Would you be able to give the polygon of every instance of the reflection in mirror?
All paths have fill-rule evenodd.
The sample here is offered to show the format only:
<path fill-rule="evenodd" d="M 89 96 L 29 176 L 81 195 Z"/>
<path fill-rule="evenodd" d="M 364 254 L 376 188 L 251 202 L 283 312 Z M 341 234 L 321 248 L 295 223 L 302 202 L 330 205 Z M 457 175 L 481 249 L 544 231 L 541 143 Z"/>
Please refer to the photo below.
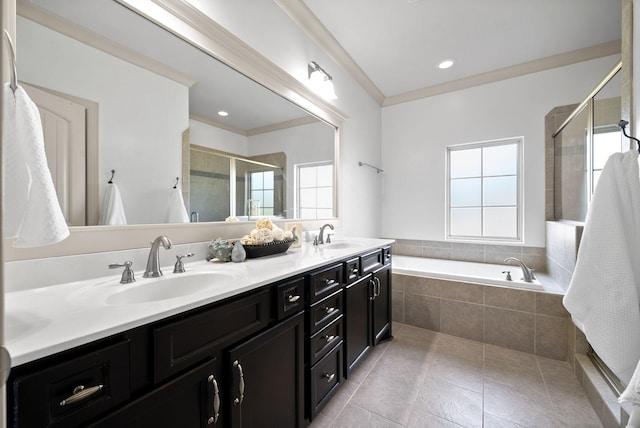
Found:
<path fill-rule="evenodd" d="M 100 212 L 100 198 L 113 169 L 117 171 L 113 182 L 119 187 L 129 224 L 151 224 L 164 222 L 174 178 L 179 177 L 188 214 L 196 211 L 192 221 L 222 221 L 229 216 L 248 219 L 251 200 L 260 214 L 299 219 L 301 201 L 295 179 L 298 168 L 319 163 L 334 165 L 336 129 L 305 112 L 295 105 L 233 70 L 186 42 L 112 0 L 32 0 L 28 2 L 18 0 L 17 36 L 18 74 L 20 81 L 66 104 L 77 104 L 84 129 L 81 141 L 57 142 L 52 145 L 60 156 L 50 155 L 50 161 L 57 159 L 56 186 L 69 223 L 73 225 L 97 225 Z M 227 185 L 202 185 L 190 171 L 206 172 L 190 165 L 191 147 L 227 153 L 226 160 L 236 158 L 235 164 L 215 172 Z M 54 109 L 50 116 L 63 119 L 46 121 L 52 135 L 67 135 L 71 126 L 66 114 Z M 274 188 L 258 187 L 259 178 L 253 166 L 259 164 L 274 165 L 279 172 L 273 172 Z M 316 202 L 315 216 L 334 217 L 335 186 L 332 180 L 330 205 Z M 72 160 L 86 166 L 86 174 L 73 166 Z M 227 117 L 217 115 L 221 111 L 229 112 Z M 272 159 L 273 154 L 281 154 L 280 159 Z"/>
<path fill-rule="evenodd" d="M 585 221 L 588 205 L 605 163 L 611 154 L 624 150 L 622 135 L 617 124 L 621 117 L 621 81 L 620 64 L 618 64 L 585 101 L 579 105 L 569 118 L 559 129 L 554 136 L 554 214 L 556 220 Z"/>

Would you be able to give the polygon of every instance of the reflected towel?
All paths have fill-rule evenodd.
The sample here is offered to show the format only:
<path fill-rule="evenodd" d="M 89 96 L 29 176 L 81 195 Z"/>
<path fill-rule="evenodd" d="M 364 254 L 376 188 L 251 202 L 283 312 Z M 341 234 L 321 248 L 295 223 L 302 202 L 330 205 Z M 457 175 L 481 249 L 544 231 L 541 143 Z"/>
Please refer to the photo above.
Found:
<path fill-rule="evenodd" d="M 615 153 L 607 161 L 600 177 L 588 211 L 574 273 L 563 302 L 576 324 L 585 334 L 588 341 L 599 356 L 623 382 L 628 383 L 640 357 L 640 311 L 637 284 L 640 284 L 640 183 L 637 151 L 631 150 L 625 153 Z"/>
<path fill-rule="evenodd" d="M 108 183 L 104 191 L 100 213 L 99 225 L 126 225 L 127 223 L 124 207 L 119 190 L 116 184 L 112 183 Z"/>
<path fill-rule="evenodd" d="M 16 238 L 13 247 L 33 247 L 49 245 L 62 241 L 70 234 L 60 206 L 46 158 L 42 125 L 39 111 L 22 87 L 18 86 L 14 94 L 6 83 L 3 94 L 3 157 L 4 191 L 4 236 L 8 238 Z"/>
<path fill-rule="evenodd" d="M 165 218 L 165 222 L 170 223 L 189 223 L 189 217 L 185 207 L 184 201 L 181 190 L 177 188 L 173 188 L 170 195 L 168 209 Z"/>

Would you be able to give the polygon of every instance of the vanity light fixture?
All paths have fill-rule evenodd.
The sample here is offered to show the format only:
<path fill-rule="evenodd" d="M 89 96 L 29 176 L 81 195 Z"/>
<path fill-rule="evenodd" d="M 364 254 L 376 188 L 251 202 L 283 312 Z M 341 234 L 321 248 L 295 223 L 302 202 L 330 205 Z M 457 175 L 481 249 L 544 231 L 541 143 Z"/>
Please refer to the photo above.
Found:
<path fill-rule="evenodd" d="M 328 100 L 333 100 L 337 99 L 337 95 L 335 93 L 332 77 L 325 71 L 314 61 L 310 61 L 308 64 L 308 75 L 311 86 L 319 95 Z"/>
<path fill-rule="evenodd" d="M 447 69 L 453 66 L 455 62 L 455 60 L 453 59 L 444 59 L 438 63 L 438 68 L 441 69 Z"/>
<path fill-rule="evenodd" d="M 224 111 L 219 111 L 217 114 L 222 117 L 226 117 L 230 114 L 228 112 Z"/>

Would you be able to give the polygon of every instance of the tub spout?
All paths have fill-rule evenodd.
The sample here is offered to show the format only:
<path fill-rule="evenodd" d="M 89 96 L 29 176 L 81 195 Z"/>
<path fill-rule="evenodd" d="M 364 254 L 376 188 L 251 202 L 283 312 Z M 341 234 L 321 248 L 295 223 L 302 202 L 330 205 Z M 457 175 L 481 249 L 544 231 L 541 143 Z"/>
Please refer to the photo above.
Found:
<path fill-rule="evenodd" d="M 517 264 L 521 267 L 523 274 L 523 281 L 531 283 L 535 278 L 535 277 L 533 273 L 533 270 L 527 266 L 524 262 L 515 257 L 509 257 L 504 260 L 504 263 L 515 262 L 513 263 Z"/>

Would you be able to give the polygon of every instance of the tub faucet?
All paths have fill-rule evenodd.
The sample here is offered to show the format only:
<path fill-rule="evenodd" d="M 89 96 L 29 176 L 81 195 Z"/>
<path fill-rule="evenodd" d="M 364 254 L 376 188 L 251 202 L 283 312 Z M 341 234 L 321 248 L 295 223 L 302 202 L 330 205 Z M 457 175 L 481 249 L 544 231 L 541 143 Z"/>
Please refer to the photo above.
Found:
<path fill-rule="evenodd" d="M 159 248 L 161 244 L 165 249 L 170 249 L 172 244 L 170 240 L 166 236 L 162 235 L 164 236 L 159 236 L 152 242 L 148 258 L 146 269 L 143 275 L 143 277 L 147 278 L 152 277 L 159 277 L 163 275 L 160 269 L 159 254 Z"/>
<path fill-rule="evenodd" d="M 324 239 L 323 237 L 325 228 L 328 227 L 332 230 L 334 230 L 334 226 L 331 224 L 325 224 L 320 228 L 320 232 L 318 238 L 318 244 L 324 244 Z"/>
<path fill-rule="evenodd" d="M 533 273 L 533 269 L 529 268 L 526 264 L 517 258 L 513 257 L 508 257 L 508 258 L 504 260 L 504 263 L 514 262 L 520 266 L 522 270 L 523 274 L 523 280 L 526 282 L 533 282 L 534 279 L 536 279 Z"/>

